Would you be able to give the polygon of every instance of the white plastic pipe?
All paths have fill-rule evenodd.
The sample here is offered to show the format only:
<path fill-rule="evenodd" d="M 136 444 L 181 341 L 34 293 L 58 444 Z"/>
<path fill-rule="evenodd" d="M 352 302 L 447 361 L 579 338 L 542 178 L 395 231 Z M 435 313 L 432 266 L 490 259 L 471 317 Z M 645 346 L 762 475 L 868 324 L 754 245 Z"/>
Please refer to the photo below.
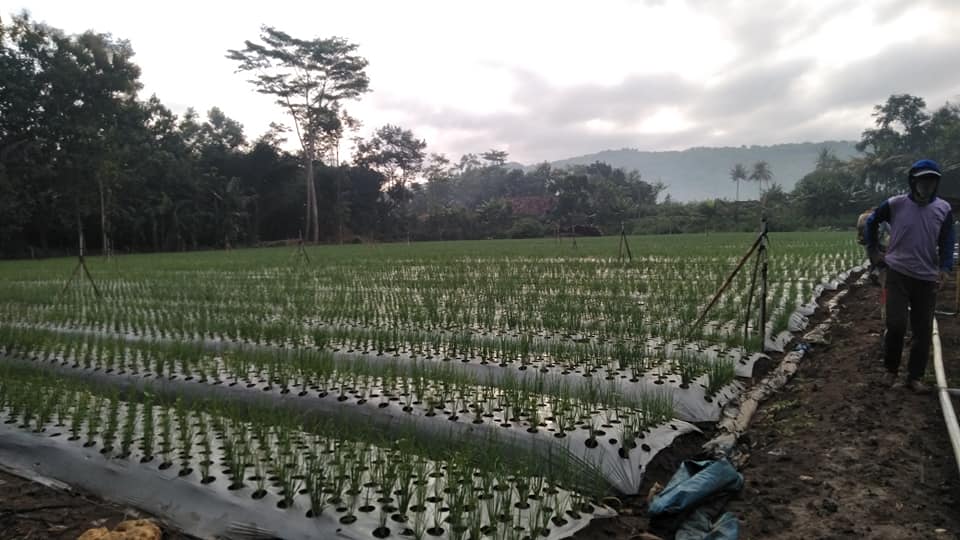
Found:
<path fill-rule="evenodd" d="M 960 471 L 960 427 L 957 416 L 952 403 L 943 365 L 941 344 L 939 335 L 938 324 L 934 317 L 933 326 L 933 333 L 932 337 L 934 356 L 934 364 L 936 376 L 939 399 L 941 406 L 948 433 L 953 449 L 956 462 L 958 467 L 958 471 Z"/>

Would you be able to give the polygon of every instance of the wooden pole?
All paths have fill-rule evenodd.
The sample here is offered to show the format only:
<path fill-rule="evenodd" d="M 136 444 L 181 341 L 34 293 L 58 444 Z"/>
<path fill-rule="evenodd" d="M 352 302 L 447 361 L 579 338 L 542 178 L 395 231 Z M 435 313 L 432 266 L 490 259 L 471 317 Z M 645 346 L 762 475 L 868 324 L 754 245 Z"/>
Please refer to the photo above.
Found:
<path fill-rule="evenodd" d="M 623 222 L 621 222 L 620 248 L 619 251 L 618 260 L 622 260 L 624 248 L 626 249 L 627 256 L 629 261 L 632 262 L 632 255 L 627 238 L 625 232 L 625 227 Z"/>
<path fill-rule="evenodd" d="M 729 286 L 733 279 L 760 244 L 765 237 L 765 230 L 755 241 L 749 250 L 741 259 L 722 285 L 706 308 L 703 311 L 697 320 L 688 331 L 689 332 L 700 324 L 718 300 L 723 293 Z"/>
<path fill-rule="evenodd" d="M 71 275 L 70 279 L 66 282 L 64 287 L 61 291 L 59 296 L 62 296 L 73 281 L 79 275 L 81 280 L 85 277 L 91 284 L 98 300 L 102 300 L 102 296 L 85 263 L 85 245 L 83 233 L 81 229 L 78 234 L 79 248 L 78 261 Z"/>
<path fill-rule="evenodd" d="M 762 242 L 759 249 L 758 257 L 762 259 L 761 266 L 761 285 L 760 308 L 760 353 L 765 351 L 766 328 L 765 326 L 767 318 L 768 274 L 768 268 L 766 248 L 766 243 Z"/>
<path fill-rule="evenodd" d="M 80 245 L 79 264 L 82 268 L 85 276 L 90 282 L 98 299 L 101 299 L 101 294 L 85 263 L 85 243 L 83 234 L 81 230 L 80 237 Z"/>
<path fill-rule="evenodd" d="M 86 262 L 82 262 L 81 265 L 85 274 L 87 278 L 90 282 L 93 288 L 98 299 L 102 298 L 101 294 L 85 263 Z"/>
<path fill-rule="evenodd" d="M 622 261 L 623 255 L 623 243 L 624 239 L 623 234 L 623 225 L 621 222 L 621 233 L 619 241 L 618 250 L 618 261 Z"/>
<path fill-rule="evenodd" d="M 301 229 L 299 232 L 298 250 L 296 255 L 297 259 L 302 258 L 307 264 L 311 263 L 309 257 L 305 248 L 305 244 L 303 238 L 303 232 Z"/>
<path fill-rule="evenodd" d="M 69 279 L 65 284 L 63 288 L 57 298 L 64 296 L 63 295 L 69 287 L 70 285 L 76 277 L 79 271 L 80 271 L 80 267 L 79 262 L 74 268 Z"/>
<path fill-rule="evenodd" d="M 746 346 L 749 335 L 749 328 L 752 312 L 752 305 L 754 301 L 757 277 L 759 272 L 760 259 L 757 255 L 751 276 L 751 280 L 748 292 L 746 313 L 744 321 L 744 332 L 743 336 L 744 342 L 744 348 L 746 351 Z"/>

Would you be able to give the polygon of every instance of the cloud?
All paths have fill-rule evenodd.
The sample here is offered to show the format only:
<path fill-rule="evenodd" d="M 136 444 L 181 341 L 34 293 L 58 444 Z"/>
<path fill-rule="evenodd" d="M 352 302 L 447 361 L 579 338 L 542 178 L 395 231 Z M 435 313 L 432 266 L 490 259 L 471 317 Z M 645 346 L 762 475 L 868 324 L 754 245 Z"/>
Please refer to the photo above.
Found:
<path fill-rule="evenodd" d="M 510 3 L 504 0 L 450 2 L 426 1 L 417 10 L 361 0 L 329 6 L 317 4 L 301 5 L 285 0 L 238 11 L 235 17 L 211 30 L 203 22 L 216 18 L 218 7 L 175 0 L 174 7 L 145 20 L 128 3 L 103 1 L 88 5 L 52 0 L 34 4 L 35 17 L 74 33 L 90 27 L 131 40 L 143 71 L 144 97 L 154 92 L 178 113 L 191 104 L 201 114 L 215 105 L 248 128 L 248 138 L 254 138 L 273 121 L 287 121 L 284 111 L 254 91 L 223 53 L 256 36 L 259 23 L 271 24 L 302 37 L 343 35 L 356 42 L 369 61 L 373 92 L 345 106 L 364 123 L 362 135 L 386 123 L 397 123 L 428 139 L 429 149 L 453 156 L 505 147 L 514 159 L 525 162 L 560 159 L 607 149 L 628 147 L 657 150 L 857 137 L 872 124 L 871 109 L 895 92 L 923 96 L 932 108 L 960 97 L 960 70 L 954 69 L 960 54 L 960 3 L 956 0 L 826 0 L 815 2 L 758 2 L 747 0 L 611 0 L 598 9 L 576 1 Z M 170 26 L 180 25 L 190 39 L 170 40 Z M 195 16 L 177 20 L 184 11 Z"/>
<path fill-rule="evenodd" d="M 604 120 L 622 124 L 636 123 L 665 105 L 673 105 L 693 97 L 697 91 L 696 86 L 673 74 L 631 75 L 618 84 L 610 85 L 584 84 L 563 88 L 552 88 L 533 74 L 528 73 L 518 79 L 518 89 L 513 96 L 521 109 L 530 111 L 529 118 L 561 125 L 582 123 L 591 120 Z"/>
<path fill-rule="evenodd" d="M 613 85 L 583 84 L 557 88 L 532 70 L 514 70 L 513 112 L 481 114 L 449 107 L 436 109 L 401 100 L 394 104 L 405 109 L 413 123 L 438 128 L 467 130 L 471 134 L 444 148 L 454 153 L 506 146 L 515 158 L 530 162 L 565 158 L 612 148 L 632 147 L 657 150 L 716 145 L 767 144 L 857 137 L 871 124 L 871 109 L 895 93 L 909 93 L 926 98 L 932 108 L 953 97 L 960 88 L 960 73 L 953 68 L 960 55 L 960 40 L 945 38 L 880 46 L 875 54 L 855 61 L 826 63 L 817 58 L 774 59 L 774 53 L 734 66 L 708 84 L 669 73 L 632 75 Z M 646 133 L 638 126 L 668 108 L 674 110 L 692 125 L 684 129 L 664 129 L 662 133 Z"/>
<path fill-rule="evenodd" d="M 751 67 L 740 71 L 716 86 L 705 88 L 696 104 L 691 108 L 694 116 L 709 118 L 739 116 L 770 106 L 782 107 L 785 99 L 797 94 L 796 84 L 815 64 L 811 59 L 798 59 L 780 63 Z"/>
<path fill-rule="evenodd" d="M 960 72 L 956 69 L 960 58 L 960 41 L 953 42 L 911 43 L 894 46 L 867 60 L 858 62 L 829 73 L 830 84 L 823 89 L 822 101 L 827 105 L 844 105 L 883 100 L 893 93 L 908 93 L 921 96 L 940 93 L 946 89 L 960 89 Z"/>
<path fill-rule="evenodd" d="M 775 57 L 780 50 L 792 43 L 817 33 L 819 28 L 830 20 L 846 15 L 857 6 L 856 2 L 841 0 L 810 2 L 784 2 L 770 3 L 706 0 L 687 0 L 695 12 L 707 14 L 725 29 L 724 36 L 733 43 L 740 52 L 737 63 L 743 65 Z"/>
<path fill-rule="evenodd" d="M 782 64 L 741 70 L 713 88 L 703 88 L 672 74 L 639 75 L 630 77 L 615 85 L 579 85 L 567 88 L 553 88 L 541 78 L 529 72 L 520 72 L 516 79 L 515 103 L 520 113 L 477 114 L 466 110 L 432 107 L 416 101 L 395 97 L 381 103 L 405 112 L 412 123 L 432 128 L 440 132 L 451 129 L 470 131 L 473 136 L 457 141 L 480 143 L 480 147 L 460 151 L 480 151 L 490 147 L 509 146 L 512 155 L 531 161 L 562 158 L 609 148 L 634 147 L 658 149 L 670 149 L 732 141 L 756 133 L 752 119 L 763 118 L 763 123 L 778 125 L 807 118 L 810 113 L 807 108 L 793 109 L 783 107 L 784 97 L 796 95 L 794 84 L 810 67 L 810 61 L 798 61 Z M 651 133 L 644 120 L 672 117 L 666 111 L 674 111 L 691 125 L 664 125 L 662 133 Z M 728 133 L 721 139 L 712 134 L 718 129 Z"/>

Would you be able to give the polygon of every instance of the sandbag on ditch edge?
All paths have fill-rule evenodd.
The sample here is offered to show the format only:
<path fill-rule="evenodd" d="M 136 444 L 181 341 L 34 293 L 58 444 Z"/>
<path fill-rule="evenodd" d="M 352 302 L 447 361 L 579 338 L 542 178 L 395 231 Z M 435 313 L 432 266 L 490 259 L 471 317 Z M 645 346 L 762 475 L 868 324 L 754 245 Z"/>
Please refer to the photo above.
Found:
<path fill-rule="evenodd" d="M 654 516 L 670 513 L 679 513 L 693 508 L 717 493 L 740 490 L 744 482 L 742 475 L 725 459 L 714 461 L 684 461 L 662 492 L 655 497 L 649 508 L 649 515 Z"/>

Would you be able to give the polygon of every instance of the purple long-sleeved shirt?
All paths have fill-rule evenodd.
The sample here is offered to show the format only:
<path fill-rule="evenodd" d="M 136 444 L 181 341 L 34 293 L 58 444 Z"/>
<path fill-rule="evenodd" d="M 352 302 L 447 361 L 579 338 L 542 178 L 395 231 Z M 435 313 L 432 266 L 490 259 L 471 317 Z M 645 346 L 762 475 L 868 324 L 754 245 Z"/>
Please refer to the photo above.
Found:
<path fill-rule="evenodd" d="M 937 281 L 938 271 L 949 271 L 953 269 L 954 221 L 950 204 L 940 198 L 935 198 L 926 205 L 919 205 L 908 195 L 901 195 L 890 198 L 880 205 L 867 220 L 865 236 L 868 251 L 873 254 L 877 248 L 877 227 L 881 222 L 890 223 L 890 239 L 884 261 L 892 270 L 923 281 Z"/>

